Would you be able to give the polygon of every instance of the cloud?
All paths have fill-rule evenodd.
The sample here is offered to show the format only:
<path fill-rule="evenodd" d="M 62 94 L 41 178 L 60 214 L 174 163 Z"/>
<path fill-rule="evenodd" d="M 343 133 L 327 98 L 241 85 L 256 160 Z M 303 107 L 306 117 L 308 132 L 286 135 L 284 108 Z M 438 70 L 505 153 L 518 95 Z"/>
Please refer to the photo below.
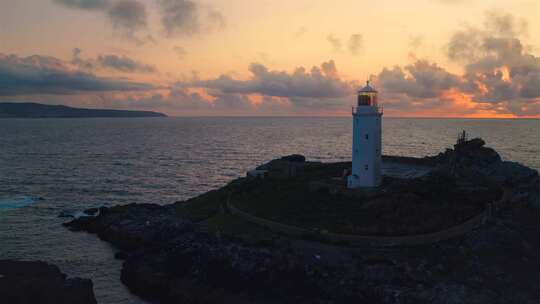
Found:
<path fill-rule="evenodd" d="M 364 46 L 363 43 L 363 36 L 360 34 L 352 34 L 349 40 L 348 48 L 352 55 L 357 55 L 362 51 Z"/>
<path fill-rule="evenodd" d="M 409 46 L 414 49 L 421 47 L 424 41 L 424 37 L 421 35 L 413 35 L 409 36 Z"/>
<path fill-rule="evenodd" d="M 334 51 L 338 52 L 342 50 L 342 43 L 340 39 L 336 37 L 332 34 L 331 34 L 327 36 L 327 40 L 331 45 Z"/>
<path fill-rule="evenodd" d="M 487 16 L 483 29 L 470 28 L 456 33 L 452 38 L 448 46 L 448 55 L 449 59 L 464 63 L 464 77 L 468 85 L 463 89 L 474 95 L 476 101 L 495 103 L 520 99 L 535 99 L 540 97 L 540 92 L 538 88 L 540 76 L 540 58 L 529 52 L 522 42 L 521 37 L 526 31 L 526 23 L 507 14 L 502 15 L 490 12 Z M 468 38 L 462 42 L 457 40 L 464 37 Z M 470 56 L 466 58 L 460 57 L 465 54 Z"/>
<path fill-rule="evenodd" d="M 219 11 L 212 8 L 204 9 L 199 6 L 195 1 L 189 0 L 158 0 L 158 4 L 160 9 L 161 19 L 164 31 L 167 36 L 172 37 L 180 34 L 187 35 L 191 35 L 206 30 L 206 31 L 225 28 L 226 24 L 225 18 Z"/>
<path fill-rule="evenodd" d="M 155 42 L 152 36 L 148 34 L 141 37 L 137 33 L 142 30 L 147 28 L 148 19 L 146 6 L 140 0 L 53 0 L 54 2 L 67 8 L 94 11 L 104 15 L 109 21 L 115 30 L 120 33 L 125 37 L 139 45 L 142 45 L 149 42 Z"/>
<path fill-rule="evenodd" d="M 178 82 L 170 88 L 168 93 L 152 96 L 153 106 L 159 106 L 153 110 L 163 110 L 162 106 L 170 109 L 169 113 L 201 115 L 212 113 L 218 115 L 259 115 L 322 114 L 329 111 L 343 111 L 343 105 L 352 104 L 357 83 L 343 80 L 339 74 L 334 61 L 330 60 L 308 70 L 302 67 L 297 68 L 291 72 L 285 71 L 272 70 L 262 64 L 254 63 L 248 67 L 251 75 L 248 79 L 242 80 L 236 79 L 228 75 L 222 75 L 216 78 L 202 80 L 195 76 L 190 80 Z M 150 103 L 150 98 L 142 98 Z M 344 109 L 348 112 L 348 105 Z"/>
<path fill-rule="evenodd" d="M 158 72 L 157 68 L 153 65 L 143 63 L 124 55 L 108 54 L 102 54 L 93 59 L 82 58 L 82 50 L 78 48 L 74 48 L 72 52 L 72 58 L 71 63 L 80 69 L 86 71 L 96 71 L 100 69 L 106 69 L 126 73 L 156 73 Z"/>
<path fill-rule="evenodd" d="M 219 30 L 225 28 L 226 26 L 226 20 L 224 16 L 220 11 L 213 9 L 209 9 L 207 13 L 207 17 L 208 27 L 210 29 L 215 29 Z"/>
<path fill-rule="evenodd" d="M 299 98 L 314 98 L 318 99 L 339 98 L 350 95 L 354 91 L 351 83 L 341 80 L 338 75 L 337 70 L 333 61 L 329 61 L 321 65 L 321 67 L 313 67 L 308 71 L 302 67 L 296 68 L 293 72 L 289 73 L 285 71 L 272 71 L 262 64 L 254 63 L 250 65 L 249 70 L 252 75 L 249 80 L 237 80 L 228 75 L 222 75 L 215 79 L 201 81 L 197 81 L 191 85 L 227 93 L 250 94 L 259 94 L 272 97 Z"/>
<path fill-rule="evenodd" d="M 94 11 L 104 15 L 107 18 L 114 29 L 125 37 L 139 45 L 156 42 L 153 36 L 149 34 L 148 17 L 147 5 L 141 0 L 51 0 L 54 2 L 67 8 Z M 180 35 L 193 35 L 197 33 L 203 33 L 222 29 L 226 27 L 226 20 L 222 13 L 214 8 L 206 6 L 202 6 L 197 2 L 193 0 L 153 0 L 157 4 L 159 16 L 165 36 L 171 38 Z"/>
<path fill-rule="evenodd" d="M 106 0 L 54 0 L 54 2 L 64 6 L 70 8 L 85 10 L 103 10 L 108 7 L 110 1 Z"/>
<path fill-rule="evenodd" d="M 149 73 L 153 73 L 157 72 L 156 66 L 140 63 L 126 56 L 120 56 L 112 54 L 108 55 L 102 55 L 98 56 L 97 60 L 102 67 L 108 68 L 124 72 L 132 73 L 136 72 Z"/>
<path fill-rule="evenodd" d="M 352 34 L 349 39 L 346 46 L 351 55 L 355 56 L 361 53 L 364 47 L 363 42 L 363 36 L 360 34 Z M 344 49 L 344 44 L 342 40 L 334 35 L 331 34 L 327 36 L 327 40 L 330 44 L 335 52 L 340 52 Z"/>
<path fill-rule="evenodd" d="M 377 77 L 377 81 L 382 90 L 395 97 L 399 96 L 404 101 L 395 103 L 396 106 L 409 106 L 413 105 L 412 109 L 434 105 L 444 108 L 441 103 L 451 103 L 471 110 L 492 115 L 498 114 L 525 115 L 540 115 L 540 57 L 533 54 L 523 45 L 522 38 L 527 32 L 526 22 L 511 15 L 488 12 L 482 28 L 468 26 L 454 33 L 446 47 L 447 59 L 462 65 L 464 72 L 460 75 L 451 73 L 436 64 L 423 60 L 416 60 L 413 64 L 403 67 L 385 68 Z"/>
<path fill-rule="evenodd" d="M 19 57 L 15 55 L 6 55 L 0 54 L 0 96 L 13 96 L 22 95 L 45 94 L 61 95 L 78 94 L 82 92 L 121 91 L 144 90 L 153 88 L 152 85 L 137 83 L 125 80 L 101 77 L 75 69 L 68 63 L 52 57 L 41 56 Z"/>
<path fill-rule="evenodd" d="M 433 63 L 423 60 L 419 60 L 414 63 L 403 68 L 396 66 L 391 69 L 385 68 L 377 77 L 379 85 L 383 87 L 385 91 L 393 93 L 403 93 L 411 97 L 422 98 L 431 98 L 439 96 L 441 92 L 460 85 L 459 78 Z"/>
<path fill-rule="evenodd" d="M 183 33 L 192 34 L 199 31 L 198 11 L 198 7 L 195 2 L 188 0 L 158 0 L 161 11 L 161 20 L 166 34 L 170 36 L 179 33 Z"/>
<path fill-rule="evenodd" d="M 96 63 L 92 60 L 82 58 L 81 53 L 82 55 L 82 50 L 78 48 L 74 48 L 72 51 L 72 59 L 71 63 L 80 68 L 81 70 L 90 71 L 94 70 L 96 67 Z"/>
<path fill-rule="evenodd" d="M 132 33 L 147 26 L 147 16 L 146 7 L 140 2 L 136 0 L 121 0 L 114 3 L 108 10 L 107 15 L 110 20 L 115 28 L 124 31 L 128 33 Z"/>
<path fill-rule="evenodd" d="M 180 60 L 184 59 L 184 58 L 187 54 L 187 52 L 184 47 L 180 46 L 174 46 L 173 49 L 177 56 Z"/>

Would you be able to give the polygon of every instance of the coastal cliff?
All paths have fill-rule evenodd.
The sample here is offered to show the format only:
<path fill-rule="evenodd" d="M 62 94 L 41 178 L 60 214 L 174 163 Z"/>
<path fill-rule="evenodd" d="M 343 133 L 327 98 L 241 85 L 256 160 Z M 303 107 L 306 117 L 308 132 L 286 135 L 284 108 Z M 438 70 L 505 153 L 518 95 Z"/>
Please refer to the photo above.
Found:
<path fill-rule="evenodd" d="M 116 256 L 124 260 L 121 281 L 134 293 L 157 303 L 465 303 L 533 303 L 540 298 L 540 286 L 536 280 L 540 267 L 540 259 L 536 256 L 540 249 L 540 185 L 537 172 L 517 163 L 504 161 L 479 138 L 459 144 L 436 156 L 419 159 L 401 159 L 409 163 L 431 164 L 431 173 L 410 179 L 387 178 L 385 185 L 376 191 L 351 193 L 331 184 L 340 179 L 341 170 L 349 164 L 306 164 L 285 159 L 275 161 L 264 168 L 277 170 L 265 179 L 238 179 L 223 187 L 187 201 L 164 206 L 149 204 L 100 208 L 96 216 L 83 217 L 64 224 L 74 231 L 87 231 L 116 246 L 120 250 Z M 406 217 L 413 222 L 444 222 L 441 226 L 418 224 L 411 232 L 427 229 L 444 229 L 448 225 L 458 225 L 476 214 L 491 208 L 480 224 L 455 237 L 413 246 L 378 247 L 324 242 L 310 235 L 303 237 L 291 237 L 246 221 L 228 212 L 226 201 L 238 203 L 246 210 L 272 220 L 313 226 L 316 233 L 326 234 L 319 226 L 330 223 L 326 229 L 346 229 L 352 233 L 366 231 L 401 234 L 410 230 L 392 227 L 392 223 Z M 301 212 L 302 221 L 262 209 L 253 198 L 269 196 L 278 199 L 286 193 L 299 193 L 311 197 L 323 197 L 327 204 L 311 204 L 312 209 L 322 208 L 323 220 Z M 386 221 L 386 226 L 360 226 L 352 229 L 331 211 L 350 202 L 370 212 L 381 221 Z M 289 202 L 278 208 L 293 208 Z M 488 204 L 496 198 L 501 204 Z M 505 196 L 501 196 L 497 189 L 504 189 Z M 460 206 L 467 207 L 465 214 Z M 393 214 L 385 214 L 397 208 Z"/>

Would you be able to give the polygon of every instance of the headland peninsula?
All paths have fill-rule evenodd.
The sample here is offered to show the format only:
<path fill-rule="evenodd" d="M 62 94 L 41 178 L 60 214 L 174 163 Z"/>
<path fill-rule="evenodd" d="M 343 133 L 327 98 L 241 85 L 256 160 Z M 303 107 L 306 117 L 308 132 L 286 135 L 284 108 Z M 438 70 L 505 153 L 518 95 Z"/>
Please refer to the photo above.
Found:
<path fill-rule="evenodd" d="M 0 102 L 0 118 L 124 118 L 147 117 L 166 117 L 166 115 L 161 113 L 148 111 L 116 110 L 106 109 L 95 109 L 77 108 L 60 105 L 50 105 L 26 102 Z"/>

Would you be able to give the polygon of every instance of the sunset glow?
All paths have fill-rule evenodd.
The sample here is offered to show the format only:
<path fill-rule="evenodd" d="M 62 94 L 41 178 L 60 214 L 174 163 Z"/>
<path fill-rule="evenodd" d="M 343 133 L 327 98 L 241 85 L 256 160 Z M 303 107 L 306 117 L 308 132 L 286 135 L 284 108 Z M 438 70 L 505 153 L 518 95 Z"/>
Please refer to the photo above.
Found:
<path fill-rule="evenodd" d="M 473 117 L 522 118 L 540 117 L 540 58 L 536 49 L 540 42 L 539 3 L 535 1 L 478 0 L 472 1 L 442 0 L 384 1 L 322 0 L 317 1 L 173 0 L 50 0 L 42 1 L 23 0 L 0 3 L 0 80 L 0 101 L 29 101 L 96 108 L 155 110 L 175 116 L 212 115 L 275 115 L 280 116 L 349 115 L 355 92 L 366 79 L 370 79 L 380 92 L 387 116 L 426 117 Z"/>

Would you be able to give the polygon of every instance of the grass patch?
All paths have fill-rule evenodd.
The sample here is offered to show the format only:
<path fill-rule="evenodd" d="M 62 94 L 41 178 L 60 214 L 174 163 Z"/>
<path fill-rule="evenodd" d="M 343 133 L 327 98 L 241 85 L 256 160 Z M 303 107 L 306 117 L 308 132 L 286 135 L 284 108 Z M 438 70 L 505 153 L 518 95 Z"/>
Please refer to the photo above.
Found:
<path fill-rule="evenodd" d="M 309 186 L 309 181 L 304 178 L 274 179 L 264 179 L 233 195 L 230 202 L 238 208 L 259 217 L 282 223 L 312 230 L 324 230 L 336 233 L 365 235 L 395 236 L 428 233 L 442 230 L 460 224 L 482 212 L 486 203 L 497 199 L 500 194 L 498 190 L 485 187 L 473 183 L 472 187 L 462 187 L 453 177 L 435 175 L 411 180 L 394 180 L 369 195 L 350 196 L 340 192 L 333 194 L 324 189 L 313 191 Z"/>
<path fill-rule="evenodd" d="M 186 218 L 194 222 L 199 222 L 205 220 L 218 214 L 219 213 L 221 204 L 226 201 L 228 195 L 228 191 L 222 187 L 221 189 L 217 190 L 210 191 L 206 193 L 196 197 L 188 200 L 184 202 L 179 202 L 175 204 L 177 215 L 181 217 Z"/>

